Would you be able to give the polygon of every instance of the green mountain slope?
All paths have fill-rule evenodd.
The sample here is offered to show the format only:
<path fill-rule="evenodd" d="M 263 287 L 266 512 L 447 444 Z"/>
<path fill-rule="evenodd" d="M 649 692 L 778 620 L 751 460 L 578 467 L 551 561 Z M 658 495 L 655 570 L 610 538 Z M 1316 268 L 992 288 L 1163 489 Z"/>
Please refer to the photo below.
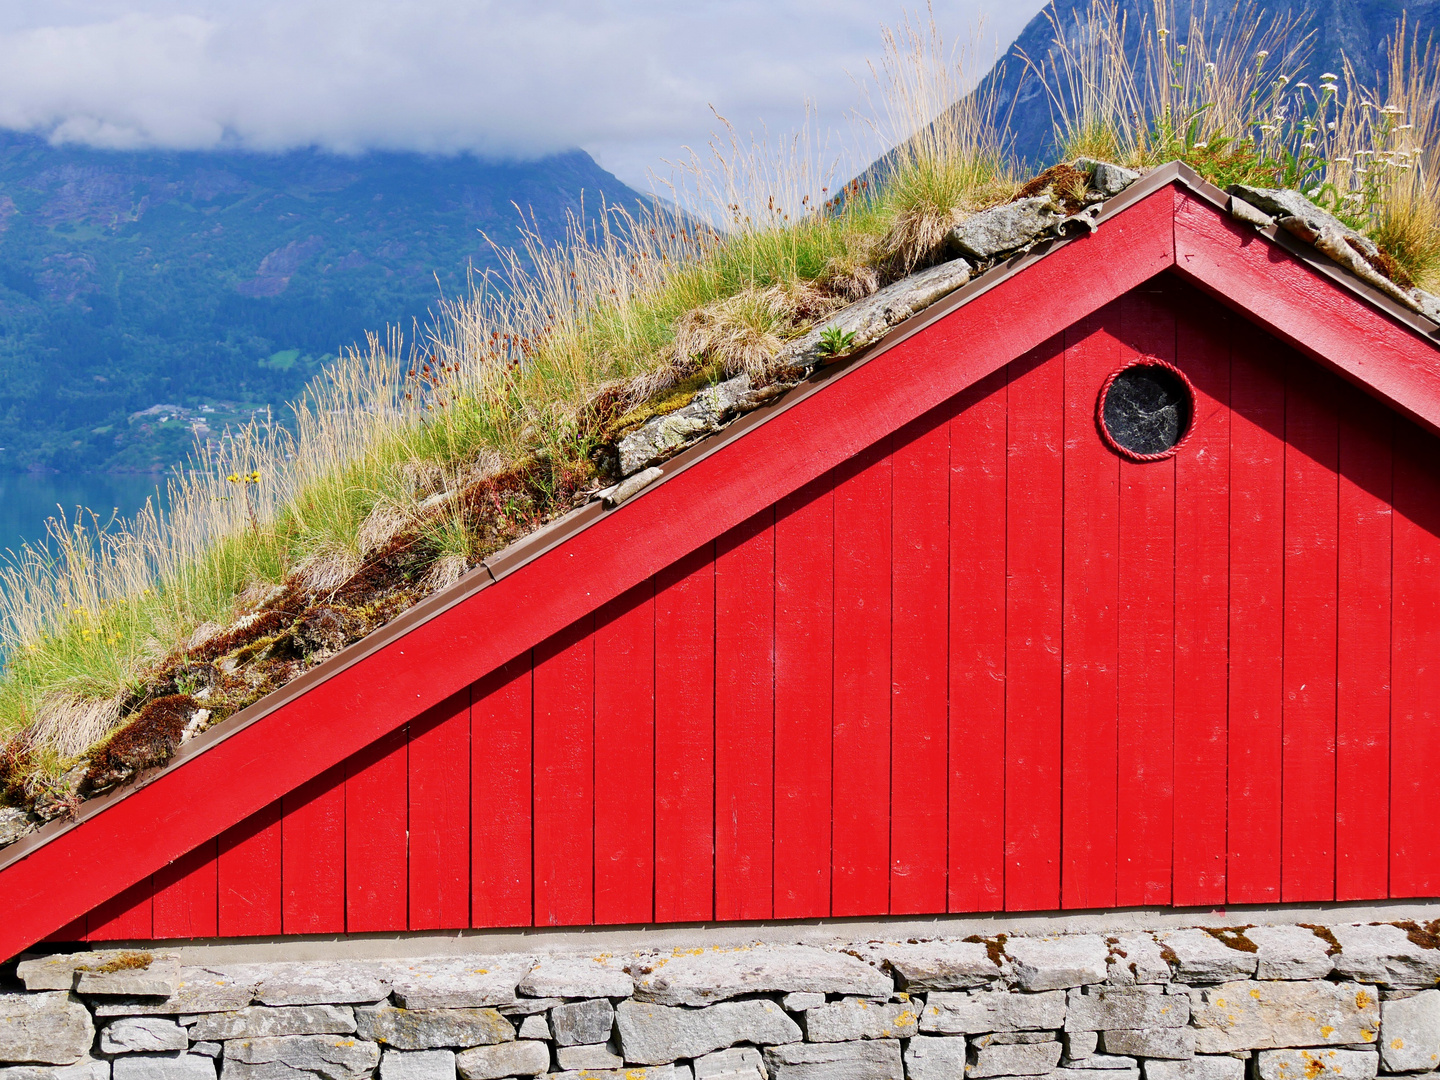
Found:
<path fill-rule="evenodd" d="M 199 433 L 217 434 L 225 422 L 291 399 L 330 354 L 391 322 L 409 331 L 440 295 L 464 289 L 467 266 L 492 267 L 496 262 L 481 230 L 502 245 L 518 240 L 521 207 L 545 237 L 559 237 L 569 212 L 639 197 L 580 151 L 512 165 L 394 153 L 347 158 L 307 150 L 272 156 L 223 152 L 117 152 L 50 146 L 33 136 L 0 134 L 0 470 L 154 470 L 183 459 Z"/>

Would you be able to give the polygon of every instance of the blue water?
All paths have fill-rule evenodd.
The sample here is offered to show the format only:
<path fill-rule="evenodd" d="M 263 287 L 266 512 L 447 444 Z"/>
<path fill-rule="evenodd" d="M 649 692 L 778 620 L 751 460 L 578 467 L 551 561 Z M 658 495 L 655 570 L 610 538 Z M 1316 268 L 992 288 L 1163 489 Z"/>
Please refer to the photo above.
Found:
<path fill-rule="evenodd" d="M 148 475 L 67 475 L 0 475 L 0 557 L 7 550 L 17 550 L 22 542 L 42 542 L 46 535 L 46 519 L 63 512 L 73 521 L 78 506 L 94 511 L 103 524 L 114 514 L 129 516 L 142 507 L 146 499 L 157 497 L 157 485 L 163 484 L 163 477 Z"/>

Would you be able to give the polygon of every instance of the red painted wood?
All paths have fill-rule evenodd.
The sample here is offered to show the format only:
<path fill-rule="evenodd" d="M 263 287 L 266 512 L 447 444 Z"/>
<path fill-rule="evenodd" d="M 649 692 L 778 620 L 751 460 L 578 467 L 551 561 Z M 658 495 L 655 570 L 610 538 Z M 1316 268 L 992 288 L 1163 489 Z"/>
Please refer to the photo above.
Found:
<path fill-rule="evenodd" d="M 281 823 L 282 803 L 277 801 L 222 834 L 217 840 L 218 902 L 218 934 L 223 937 L 274 935 L 282 931 Z"/>
<path fill-rule="evenodd" d="M 408 765 L 408 921 L 410 930 L 458 929 L 470 926 L 471 695 L 468 688 L 418 716 L 409 726 Z"/>
<path fill-rule="evenodd" d="M 996 911 L 1003 907 L 1005 860 L 1005 727 L 1006 459 L 1007 371 L 1001 370 L 960 395 L 950 434 L 951 446 L 949 592 L 951 607 L 949 625 L 949 746 L 948 911 Z"/>
<path fill-rule="evenodd" d="M 1063 383 L 1063 338 L 1055 337 L 1013 365 L 1008 397 L 1007 505 L 1006 908 L 1012 910 L 1051 909 L 1060 905 L 1061 805 L 1060 799 L 1062 679 L 1061 656 L 1062 617 Z"/>
<path fill-rule="evenodd" d="M 654 873 L 654 798 L 655 614 L 653 581 L 647 581 L 598 611 L 595 636 L 595 922 L 601 924 L 643 923 L 653 919 Z"/>
<path fill-rule="evenodd" d="M 1440 847 L 1436 844 L 1434 823 L 1440 815 L 1440 788 L 1434 780 L 1440 772 L 1440 639 L 1440 478 L 1436 440 L 1407 424 L 1397 423 L 1394 467 L 1392 696 L 1390 814 L 1390 893 L 1397 897 L 1435 896 L 1440 890 Z"/>
<path fill-rule="evenodd" d="M 535 925 L 578 925 L 593 922 L 594 843 L 593 820 L 594 783 L 594 651 L 593 618 L 582 619 L 535 650 L 534 679 L 534 799 Z"/>
<path fill-rule="evenodd" d="M 1376 841 L 1389 835 L 1391 632 L 1393 455 L 1391 414 L 1378 403 L 1350 392 L 1341 398 L 1338 457 L 1339 468 L 1336 782 L 1335 899 L 1343 901 L 1387 896 L 1389 860 L 1385 845 Z"/>
<path fill-rule="evenodd" d="M 408 729 L 399 729 L 347 761 L 344 787 L 346 928 L 350 933 L 404 930 L 408 924 Z"/>
<path fill-rule="evenodd" d="M 1230 336 L 1235 331 L 1232 319 L 1220 305 L 1203 297 L 1186 297 L 1177 306 L 1177 362 L 1194 386 L 1195 404 L 1190 439 L 1175 461 L 1176 506 L 1175 571 L 1175 806 L 1173 903 L 1180 906 L 1224 905 L 1226 894 L 1228 624 L 1230 537 Z"/>
<path fill-rule="evenodd" d="M 153 937 L 152 903 L 153 897 L 153 882 L 148 878 L 137 883 L 96 908 L 88 915 L 86 941 L 105 941 L 145 940 Z"/>
<path fill-rule="evenodd" d="M 1337 584 L 1338 466 L 1338 423 L 1334 380 L 1305 359 L 1291 355 L 1287 369 L 1285 479 L 1284 677 L 1282 787 L 1282 901 L 1332 900 L 1334 887 Z"/>
<path fill-rule="evenodd" d="M 1063 824 L 1062 905 L 1068 908 L 1113 906 L 1116 894 L 1118 597 L 1119 493 L 1120 462 L 1097 434 L 1096 404 L 1105 380 L 1121 365 L 1120 305 L 1117 301 L 1067 330 L 1064 355 L 1063 632 Z"/>
<path fill-rule="evenodd" d="M 281 825 L 282 905 L 282 932 L 290 934 L 345 932 L 345 765 L 344 761 L 283 797 Z"/>
<path fill-rule="evenodd" d="M 1241 333 L 1235 337 L 1231 368 L 1230 565 L 1230 644 L 1227 901 L 1234 903 L 1266 903 L 1280 900 L 1281 700 L 1282 696 L 1284 472 L 1284 368 L 1269 358 L 1274 354 L 1259 337 Z"/>
<path fill-rule="evenodd" d="M 822 918 L 830 915 L 832 715 L 833 711 L 834 559 L 834 493 L 826 476 L 777 504 L 775 530 L 775 765 L 774 918 Z"/>
<path fill-rule="evenodd" d="M 881 914 L 889 910 L 890 773 L 892 466 L 887 439 L 838 470 L 835 498 L 835 605 L 832 850 L 832 913 L 836 916 Z"/>
<path fill-rule="evenodd" d="M 1120 462 L 1119 539 L 1118 818 L 1116 903 L 1125 906 L 1169 903 L 1172 877 L 1173 789 L 1175 522 L 1175 457 L 1152 462 Z M 1125 362 L 1153 358 L 1174 363 L 1176 332 L 1173 304 L 1162 279 L 1127 294 L 1120 302 Z"/>
<path fill-rule="evenodd" d="M 774 821 L 774 510 L 769 511 L 730 531 L 717 541 L 715 565 L 715 852 L 715 918 L 720 919 L 768 919 L 772 916 Z"/>
<path fill-rule="evenodd" d="M 714 913 L 714 624 L 715 602 L 714 544 L 707 544 L 661 573 L 656 580 L 656 688 L 655 919 L 662 922 L 710 920 Z"/>
<path fill-rule="evenodd" d="M 532 655 L 527 651 L 477 683 L 471 693 L 471 919 L 477 927 L 530 925 L 534 917 L 531 844 L 524 842 L 532 834 Z"/>
<path fill-rule="evenodd" d="M 64 926 L 43 940 L 45 943 L 70 944 L 81 942 L 85 940 L 87 929 L 87 915 L 82 915 L 81 917 Z"/>
<path fill-rule="evenodd" d="M 947 905 L 949 748 L 948 743 L 948 688 L 950 407 L 927 415 L 895 435 L 892 455 L 893 525 L 891 705 L 890 910 L 893 914 L 942 912 Z"/>
<path fill-rule="evenodd" d="M 213 937 L 218 935 L 218 895 L 217 842 L 212 840 L 154 874 L 153 920 L 152 933 L 156 939 Z"/>

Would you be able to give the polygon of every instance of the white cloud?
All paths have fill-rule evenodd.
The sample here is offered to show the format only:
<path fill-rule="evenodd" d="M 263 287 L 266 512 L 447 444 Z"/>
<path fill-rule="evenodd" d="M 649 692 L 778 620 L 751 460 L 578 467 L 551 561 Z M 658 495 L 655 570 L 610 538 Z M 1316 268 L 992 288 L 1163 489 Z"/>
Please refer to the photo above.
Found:
<path fill-rule="evenodd" d="M 526 157 L 582 145 L 633 185 L 683 143 L 704 143 L 712 105 L 745 129 L 762 124 L 777 132 L 799 123 L 807 97 L 833 122 L 858 102 L 852 78 L 879 49 L 879 25 L 899 19 L 903 4 L 889 0 L 735 0 L 731 2 L 495 2 L 491 0 L 209 0 L 114 3 L 101 0 L 9 0 L 0 14 L 0 127 L 41 132 L 54 139 L 115 148 L 206 148 L 224 145 L 266 150 L 315 145 L 343 152 L 382 148 Z M 952 0 L 935 4 L 947 36 L 963 39 L 987 10 L 990 34 L 1007 43 L 1040 6 L 1040 0 L 1002 6 L 997 0 Z"/>

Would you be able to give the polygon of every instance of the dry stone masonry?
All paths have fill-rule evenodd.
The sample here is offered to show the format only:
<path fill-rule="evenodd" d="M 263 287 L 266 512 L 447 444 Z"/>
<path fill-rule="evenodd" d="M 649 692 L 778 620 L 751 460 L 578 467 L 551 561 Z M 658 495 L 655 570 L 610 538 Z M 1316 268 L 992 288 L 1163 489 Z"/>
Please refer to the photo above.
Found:
<path fill-rule="evenodd" d="M 1440 1078 L 1440 940 L 1412 922 L 1319 926 L 1275 926 L 903 942 L 867 941 L 828 946 L 763 944 L 609 955 L 482 956 L 400 960 L 190 966 L 173 956 L 114 951 L 27 957 L 5 972 L 11 984 L 0 996 L 0 1080 L 610 1080 L 951 1080 L 1031 1077 L 1049 1080 L 1368 1080 L 1383 1075 Z"/>

